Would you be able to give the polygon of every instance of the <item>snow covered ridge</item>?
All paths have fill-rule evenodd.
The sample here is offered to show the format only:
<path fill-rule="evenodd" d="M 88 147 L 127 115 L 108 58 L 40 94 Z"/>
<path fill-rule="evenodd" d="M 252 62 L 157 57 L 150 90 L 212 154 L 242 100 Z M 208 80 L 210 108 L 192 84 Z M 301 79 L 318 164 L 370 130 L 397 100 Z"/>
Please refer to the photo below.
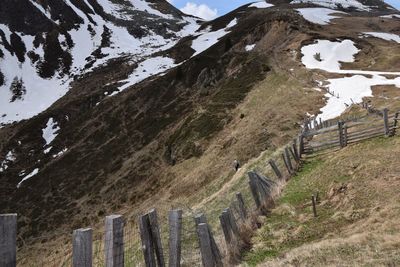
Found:
<path fill-rule="evenodd" d="M 48 108 L 56 101 L 67 93 L 74 76 L 86 73 L 114 58 L 128 55 L 136 62 L 148 57 L 153 54 L 170 48 L 174 45 L 183 37 L 193 34 L 199 27 L 195 19 L 191 17 L 181 16 L 171 8 L 171 14 L 165 14 L 155 8 L 153 4 L 144 0 L 131 0 L 118 2 L 111 0 L 96 0 L 110 17 L 105 19 L 103 14 L 96 13 L 96 9 L 91 5 L 92 1 L 82 0 L 80 5 L 85 5 L 88 10 L 74 5 L 71 0 L 64 0 L 66 14 L 50 14 L 52 1 L 47 2 L 49 6 L 42 5 L 34 0 L 30 0 L 31 7 L 24 7 L 31 10 L 34 18 L 38 20 L 38 29 L 43 25 L 53 25 L 56 36 L 51 35 L 47 32 L 41 31 L 31 35 L 14 31 L 5 24 L 0 24 L 0 34 L 4 33 L 5 38 L 0 40 L 0 125 L 31 118 Z M 69 22 L 65 25 L 58 19 L 53 19 L 57 16 L 68 16 Z M 19 25 L 27 31 L 33 31 L 29 25 Z M 68 31 L 62 33 L 58 32 L 59 27 L 66 27 Z M 159 23 L 166 25 L 160 30 Z M 18 52 L 14 47 L 19 47 Z M 82 22 L 77 23 L 79 18 Z M 55 51 L 59 54 L 54 55 Z"/>
<path fill-rule="evenodd" d="M 110 96 L 117 94 L 138 83 L 152 76 L 164 73 L 168 70 L 179 65 L 175 63 L 173 59 L 167 57 L 159 56 L 157 57 L 151 57 L 141 62 L 138 67 L 129 76 L 126 80 L 120 81 L 124 84 L 118 88 L 119 90 L 112 93 Z M 215 31 L 211 31 L 211 27 L 209 27 L 195 36 L 195 38 L 192 42 L 191 48 L 196 52 L 190 57 L 193 57 L 203 52 L 218 42 L 220 38 L 224 36 L 229 33 L 231 28 L 237 25 L 237 18 L 235 18 L 229 22 L 225 28 Z"/>
<path fill-rule="evenodd" d="M 314 4 L 325 7 L 333 9 L 342 8 L 348 9 L 349 8 L 354 8 L 360 11 L 370 11 L 372 7 L 366 6 L 356 0 L 294 0 L 290 3 L 293 4 L 298 4 L 305 3 Z"/>
<path fill-rule="evenodd" d="M 372 96 L 372 86 L 381 85 L 393 85 L 400 88 L 400 72 L 367 71 L 357 70 L 342 70 L 340 62 L 354 62 L 354 57 L 359 51 L 351 40 L 346 40 L 334 42 L 326 40 L 317 40 L 316 43 L 305 46 L 301 49 L 303 55 L 302 62 L 306 68 L 313 69 L 320 69 L 331 73 L 350 74 L 353 76 L 341 78 L 328 79 L 326 89 L 329 92 L 325 95 L 328 99 L 326 106 L 321 109 L 321 113 L 317 117 L 325 120 L 335 118 L 345 111 L 346 107 L 352 103 L 361 102 L 363 97 Z M 398 77 L 393 79 L 387 78 L 382 75 L 393 75 Z"/>

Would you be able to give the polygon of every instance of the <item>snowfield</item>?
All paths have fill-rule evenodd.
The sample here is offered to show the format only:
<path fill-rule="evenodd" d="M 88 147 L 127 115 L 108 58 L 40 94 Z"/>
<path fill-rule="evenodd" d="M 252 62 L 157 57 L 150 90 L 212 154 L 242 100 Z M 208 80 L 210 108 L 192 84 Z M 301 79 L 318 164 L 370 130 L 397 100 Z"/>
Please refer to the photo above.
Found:
<path fill-rule="evenodd" d="M 330 79 L 326 80 L 329 84 L 325 87 L 330 92 L 325 95 L 328 99 L 326 106 L 321 109 L 321 113 L 316 117 L 325 120 L 334 118 L 340 115 L 345 110 L 347 105 L 353 103 L 361 102 L 363 97 L 372 96 L 372 86 L 381 85 L 392 85 L 400 87 L 400 72 L 363 71 L 361 70 L 342 70 L 340 62 L 354 62 L 354 57 L 359 51 L 351 40 L 346 40 L 335 42 L 324 40 L 319 40 L 314 44 L 304 46 L 301 50 L 303 55 L 302 62 L 307 69 L 318 69 L 333 73 L 346 74 L 350 74 L 353 76 L 341 78 Z M 381 75 L 393 75 L 399 77 L 391 79 Z M 372 77 L 368 77 L 364 75 L 372 75 Z"/>
<path fill-rule="evenodd" d="M 389 41 L 393 41 L 399 43 L 400 43 L 400 36 L 395 34 L 386 33 L 380 32 L 364 32 L 363 34 L 374 37 L 382 39 Z"/>
<path fill-rule="evenodd" d="M 301 9 L 296 9 L 305 19 L 313 23 L 323 25 L 328 25 L 332 19 L 339 18 L 341 18 L 337 16 L 332 16 L 331 14 L 335 13 L 340 14 L 347 14 L 344 12 L 338 11 L 326 8 L 299 8 Z"/>
<path fill-rule="evenodd" d="M 249 7 L 262 8 L 268 8 L 273 6 L 273 4 L 270 4 L 264 1 L 259 1 L 261 2 L 256 2 L 251 4 Z"/>
<path fill-rule="evenodd" d="M 42 79 L 37 72 L 38 62 L 44 59 L 44 51 L 41 44 L 37 49 L 33 45 L 34 37 L 16 32 L 24 42 L 27 52 L 32 51 L 39 55 L 39 61 L 34 63 L 25 55 L 25 62 L 20 63 L 15 54 L 11 54 L 7 49 L 2 49 L 4 56 L 0 60 L 0 70 L 4 74 L 5 82 L 0 88 L 0 126 L 25 119 L 29 119 L 45 110 L 68 92 L 73 76 L 86 73 L 114 58 L 129 55 L 135 63 L 144 58 L 148 58 L 153 54 L 170 48 L 176 44 L 181 37 L 192 35 L 200 27 L 195 18 L 186 16 L 181 19 L 177 19 L 168 14 L 164 14 L 154 8 L 144 0 L 131 0 L 121 4 L 115 4 L 109 0 L 100 0 L 99 2 L 107 13 L 126 20 L 135 19 L 134 14 L 126 12 L 126 5 L 130 6 L 130 10 L 136 10 L 145 12 L 156 20 L 161 18 L 175 20 L 180 24 L 186 24 L 180 32 L 174 33 L 176 37 L 165 38 L 149 30 L 149 34 L 139 39 L 131 35 L 126 28 L 117 26 L 111 22 L 105 20 L 94 12 L 90 15 L 91 20 L 69 0 L 63 0 L 84 21 L 77 28 L 69 31 L 74 44 L 71 49 L 61 43 L 67 39 L 61 33 L 58 37 L 63 50 L 71 54 L 73 60 L 70 74 L 56 73 L 51 79 Z M 110 30 L 110 39 L 112 43 L 109 47 L 102 47 L 100 52 L 106 56 L 100 59 L 95 59 L 94 63 L 90 68 L 86 67 L 93 52 L 101 46 L 104 26 Z M 24 92 L 19 99 L 12 101 L 13 95 L 10 88 L 15 79 L 22 80 Z M 5 34 L 6 40 L 10 43 L 10 37 L 12 33 L 6 25 L 0 23 L 0 28 Z M 50 12 L 34 1 L 31 1 L 37 9 L 50 19 Z M 87 0 L 83 0 L 90 9 L 91 7 Z M 89 25 L 93 29 L 92 33 L 88 29 Z M 58 24 L 58 20 L 53 22 Z"/>
<path fill-rule="evenodd" d="M 290 3 L 292 4 L 296 4 L 305 3 L 314 4 L 333 9 L 339 8 L 337 7 L 340 6 L 344 8 L 354 8 L 360 11 L 369 11 L 372 9 L 368 6 L 366 6 L 356 0 L 294 0 Z"/>

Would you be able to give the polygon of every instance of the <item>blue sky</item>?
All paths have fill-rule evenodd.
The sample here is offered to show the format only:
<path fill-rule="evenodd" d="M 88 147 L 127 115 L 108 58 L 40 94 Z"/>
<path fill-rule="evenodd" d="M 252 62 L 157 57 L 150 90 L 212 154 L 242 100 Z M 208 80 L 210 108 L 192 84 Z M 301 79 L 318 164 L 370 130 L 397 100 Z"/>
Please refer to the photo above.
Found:
<path fill-rule="evenodd" d="M 247 0 L 168 0 L 174 5 L 180 9 L 187 13 L 193 13 L 198 15 L 202 15 L 211 19 L 224 14 L 244 4 L 256 1 L 256 0 L 251 1 Z M 400 0 L 387 0 L 385 1 L 400 10 Z"/>

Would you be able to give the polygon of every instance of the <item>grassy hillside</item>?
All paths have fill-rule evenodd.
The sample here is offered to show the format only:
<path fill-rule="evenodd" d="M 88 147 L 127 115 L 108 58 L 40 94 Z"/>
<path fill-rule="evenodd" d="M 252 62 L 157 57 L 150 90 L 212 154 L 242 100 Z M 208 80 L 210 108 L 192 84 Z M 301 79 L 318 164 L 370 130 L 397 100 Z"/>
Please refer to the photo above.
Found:
<path fill-rule="evenodd" d="M 275 207 L 254 239 L 254 248 L 245 257 L 247 265 L 254 266 L 260 263 L 260 266 L 319 266 L 323 265 L 334 266 L 353 266 L 357 265 L 372 266 L 396 266 L 400 264 L 400 240 L 399 227 L 400 210 L 398 190 L 400 183 L 398 159 L 400 155 L 400 136 L 390 138 L 378 138 L 351 146 L 344 149 L 307 158 L 299 174 L 289 181 Z M 318 217 L 314 219 L 311 203 L 311 195 L 318 192 L 320 200 L 317 207 Z"/>

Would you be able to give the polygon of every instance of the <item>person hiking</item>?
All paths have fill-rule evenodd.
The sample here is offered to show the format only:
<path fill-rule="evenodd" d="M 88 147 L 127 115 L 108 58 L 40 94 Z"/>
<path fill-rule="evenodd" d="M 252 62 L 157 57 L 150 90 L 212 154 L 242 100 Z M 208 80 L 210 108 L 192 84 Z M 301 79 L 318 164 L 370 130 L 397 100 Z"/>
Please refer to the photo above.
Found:
<path fill-rule="evenodd" d="M 238 160 L 234 160 L 234 167 L 236 172 L 239 170 L 240 166 L 240 164 Z"/>

